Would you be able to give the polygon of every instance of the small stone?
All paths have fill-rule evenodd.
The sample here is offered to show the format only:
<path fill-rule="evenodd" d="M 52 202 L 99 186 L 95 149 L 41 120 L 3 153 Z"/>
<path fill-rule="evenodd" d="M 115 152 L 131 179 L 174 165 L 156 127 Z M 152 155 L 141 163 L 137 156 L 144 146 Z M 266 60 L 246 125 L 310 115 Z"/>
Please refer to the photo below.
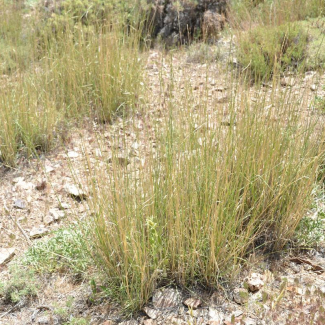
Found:
<path fill-rule="evenodd" d="M 47 184 L 46 180 L 43 180 L 40 182 L 35 186 L 36 190 L 41 191 L 45 190 L 47 186 Z"/>
<path fill-rule="evenodd" d="M 128 321 L 121 322 L 118 324 L 123 325 L 139 325 L 139 323 L 135 320 L 130 320 Z"/>
<path fill-rule="evenodd" d="M 59 203 L 58 207 L 61 211 L 62 210 L 70 209 L 70 205 L 67 203 L 62 202 L 60 203 Z"/>
<path fill-rule="evenodd" d="M 53 223 L 54 222 L 54 218 L 52 216 L 48 215 L 44 217 L 43 222 L 47 225 L 49 225 Z"/>
<path fill-rule="evenodd" d="M 210 321 L 219 322 L 221 324 L 225 318 L 225 316 L 223 312 L 217 310 L 217 309 L 209 307 L 209 311 L 208 314 Z M 213 324 L 212 322 L 211 324 Z"/>
<path fill-rule="evenodd" d="M 30 238 L 35 239 L 35 238 L 39 238 L 47 234 L 48 233 L 48 229 L 44 227 L 33 227 L 31 231 L 30 232 Z"/>
<path fill-rule="evenodd" d="M 15 199 L 14 206 L 15 208 L 20 209 L 24 209 L 26 208 L 26 204 L 23 200 L 19 199 L 17 199 L 16 201 Z"/>
<path fill-rule="evenodd" d="M 78 188 L 74 185 L 66 185 L 65 189 L 68 194 L 73 198 L 78 201 L 81 201 L 86 199 L 87 197 L 86 193 L 80 189 Z"/>
<path fill-rule="evenodd" d="M 192 309 L 197 309 L 201 304 L 201 300 L 199 299 L 193 298 L 189 298 L 187 299 L 182 303 L 188 307 Z"/>
<path fill-rule="evenodd" d="M 45 169 L 45 173 L 50 173 L 54 171 L 54 168 L 51 166 L 46 166 Z"/>
<path fill-rule="evenodd" d="M 256 292 L 260 290 L 264 285 L 264 281 L 262 280 L 263 276 L 260 274 L 256 273 L 252 273 L 250 277 L 248 278 L 247 283 L 248 287 L 251 292 Z"/>
<path fill-rule="evenodd" d="M 160 313 L 156 310 L 151 308 L 145 307 L 143 308 L 145 309 L 143 309 L 146 314 L 152 319 L 154 319 L 158 318 L 159 314 Z"/>
<path fill-rule="evenodd" d="M 160 289 L 156 291 L 155 292 L 152 299 L 155 308 L 160 309 L 170 308 L 174 308 L 178 307 L 181 302 L 181 296 L 178 290 L 170 288 L 163 288 L 165 289 Z"/>
<path fill-rule="evenodd" d="M 246 318 L 241 320 L 242 324 L 245 325 L 255 325 L 257 324 L 256 320 L 253 319 L 249 317 Z"/>
<path fill-rule="evenodd" d="M 156 320 L 151 319 L 147 319 L 143 321 L 143 325 L 157 325 L 158 324 Z"/>
<path fill-rule="evenodd" d="M 74 151 L 70 151 L 67 153 L 67 157 L 70 158 L 76 158 L 80 155 L 76 152 Z"/>
<path fill-rule="evenodd" d="M 49 213 L 56 221 L 65 217 L 65 216 L 64 212 L 63 212 L 59 210 L 54 208 L 55 209 L 51 209 L 50 208 Z"/>
<path fill-rule="evenodd" d="M 248 291 L 246 289 L 242 288 L 235 288 L 233 292 L 233 298 L 235 302 L 241 305 L 247 303 L 249 296 Z"/>
<path fill-rule="evenodd" d="M 11 260 L 15 254 L 15 248 L 0 248 L 0 266 L 3 265 Z"/>
<path fill-rule="evenodd" d="M 36 324 L 43 325 L 50 324 L 52 323 L 50 317 L 51 316 L 40 316 L 42 317 L 38 317 L 36 321 Z"/>
<path fill-rule="evenodd" d="M 24 181 L 24 177 L 15 177 L 13 180 L 14 183 L 18 183 Z"/>
<path fill-rule="evenodd" d="M 316 91 L 317 90 L 317 86 L 314 84 L 313 83 L 310 87 L 311 92 L 312 91 Z"/>

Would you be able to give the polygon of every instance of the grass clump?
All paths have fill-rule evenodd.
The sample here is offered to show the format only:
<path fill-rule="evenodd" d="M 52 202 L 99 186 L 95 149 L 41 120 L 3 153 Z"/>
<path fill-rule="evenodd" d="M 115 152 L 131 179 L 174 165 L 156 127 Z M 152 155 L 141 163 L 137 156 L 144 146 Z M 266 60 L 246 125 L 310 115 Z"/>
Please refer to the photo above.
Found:
<path fill-rule="evenodd" d="M 286 24 L 276 27 L 257 27 L 248 32 L 241 35 L 238 41 L 238 59 L 243 68 L 248 71 L 251 76 L 256 80 L 269 80 L 273 74 L 283 72 L 290 68 L 295 69 L 299 68 L 299 65 L 303 63 L 305 56 L 307 44 L 307 34 L 298 24 Z"/>
<path fill-rule="evenodd" d="M 236 269 L 253 249 L 278 250 L 290 239 L 309 206 L 320 160 L 322 135 L 314 131 L 313 124 L 300 120 L 289 97 L 278 99 L 268 111 L 264 110 L 265 103 L 261 100 L 258 104 L 250 105 L 243 95 L 239 99 L 234 91 L 234 98 L 227 106 L 231 121 L 226 125 L 216 118 L 216 127 L 209 127 L 211 120 L 202 101 L 193 109 L 195 100 L 190 93 L 185 94 L 182 102 L 171 102 L 163 124 L 157 126 L 157 146 L 154 155 L 146 155 L 146 163 L 138 170 L 127 169 L 115 164 L 107 166 L 107 171 L 95 168 L 89 177 L 92 191 L 91 208 L 95 213 L 93 236 L 100 262 L 107 275 L 107 291 L 110 296 L 122 303 L 128 311 L 140 308 L 150 297 L 154 289 L 161 283 L 172 282 L 185 286 L 198 282 L 213 288 L 222 277 L 227 279 Z M 281 116 L 281 121 L 277 120 L 274 116 Z"/>

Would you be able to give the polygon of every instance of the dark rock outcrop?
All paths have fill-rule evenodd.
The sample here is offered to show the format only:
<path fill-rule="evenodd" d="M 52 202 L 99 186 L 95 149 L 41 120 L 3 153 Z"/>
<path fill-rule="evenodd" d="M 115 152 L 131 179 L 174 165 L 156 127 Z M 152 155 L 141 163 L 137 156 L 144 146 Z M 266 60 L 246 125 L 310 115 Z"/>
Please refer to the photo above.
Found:
<path fill-rule="evenodd" d="M 148 0 L 149 4 L 151 2 L 152 7 L 151 12 L 151 20 L 154 37 L 159 37 L 167 43 L 167 45 L 172 45 L 180 43 L 186 43 L 195 37 L 207 39 L 215 39 L 224 26 L 226 17 L 229 0 L 171 0 Z"/>

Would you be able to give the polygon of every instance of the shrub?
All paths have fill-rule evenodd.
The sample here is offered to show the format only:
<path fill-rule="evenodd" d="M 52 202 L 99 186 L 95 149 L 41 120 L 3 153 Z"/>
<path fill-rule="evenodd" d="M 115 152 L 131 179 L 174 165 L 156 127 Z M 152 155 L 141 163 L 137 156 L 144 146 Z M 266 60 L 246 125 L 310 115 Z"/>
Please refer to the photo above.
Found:
<path fill-rule="evenodd" d="M 302 28 L 295 24 L 288 24 L 275 27 L 257 27 L 246 33 L 241 34 L 238 41 L 238 59 L 243 68 L 247 69 L 254 78 L 256 80 L 260 80 L 269 79 L 275 71 L 276 73 L 283 72 L 289 68 L 297 69 L 304 59 L 307 45 L 307 35 Z"/>

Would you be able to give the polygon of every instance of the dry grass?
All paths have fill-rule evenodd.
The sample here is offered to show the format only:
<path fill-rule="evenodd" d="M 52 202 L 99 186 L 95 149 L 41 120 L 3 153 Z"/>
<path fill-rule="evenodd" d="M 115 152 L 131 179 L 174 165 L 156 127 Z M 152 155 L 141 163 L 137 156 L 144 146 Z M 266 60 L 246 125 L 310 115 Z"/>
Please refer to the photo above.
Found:
<path fill-rule="evenodd" d="M 163 282 L 175 283 L 185 286 L 198 282 L 209 287 L 215 287 L 221 278 L 228 278 L 254 249 L 261 249 L 269 252 L 280 250 L 293 235 L 301 219 L 310 205 L 318 168 L 324 148 L 320 144 L 324 135 L 315 131 L 316 120 L 307 122 L 301 119 L 289 92 L 282 96 L 274 98 L 269 108 L 265 111 L 265 98 L 261 97 L 257 103 L 251 104 L 244 91 L 233 88 L 233 96 L 226 109 L 229 113 L 229 122 L 225 123 L 221 118 L 213 118 L 208 114 L 207 99 L 203 96 L 200 107 L 195 106 L 195 96 L 189 91 L 180 99 L 171 97 L 162 123 L 150 126 L 156 130 L 157 147 L 154 153 L 148 153 L 143 166 L 138 168 L 121 166 L 117 153 L 105 168 L 87 166 L 87 170 L 93 170 L 88 177 L 92 195 L 91 208 L 94 213 L 94 234 L 97 258 L 107 274 L 109 293 L 129 310 L 137 309 L 147 302 L 154 288 Z M 128 143 L 121 137 L 119 143 Z"/>

